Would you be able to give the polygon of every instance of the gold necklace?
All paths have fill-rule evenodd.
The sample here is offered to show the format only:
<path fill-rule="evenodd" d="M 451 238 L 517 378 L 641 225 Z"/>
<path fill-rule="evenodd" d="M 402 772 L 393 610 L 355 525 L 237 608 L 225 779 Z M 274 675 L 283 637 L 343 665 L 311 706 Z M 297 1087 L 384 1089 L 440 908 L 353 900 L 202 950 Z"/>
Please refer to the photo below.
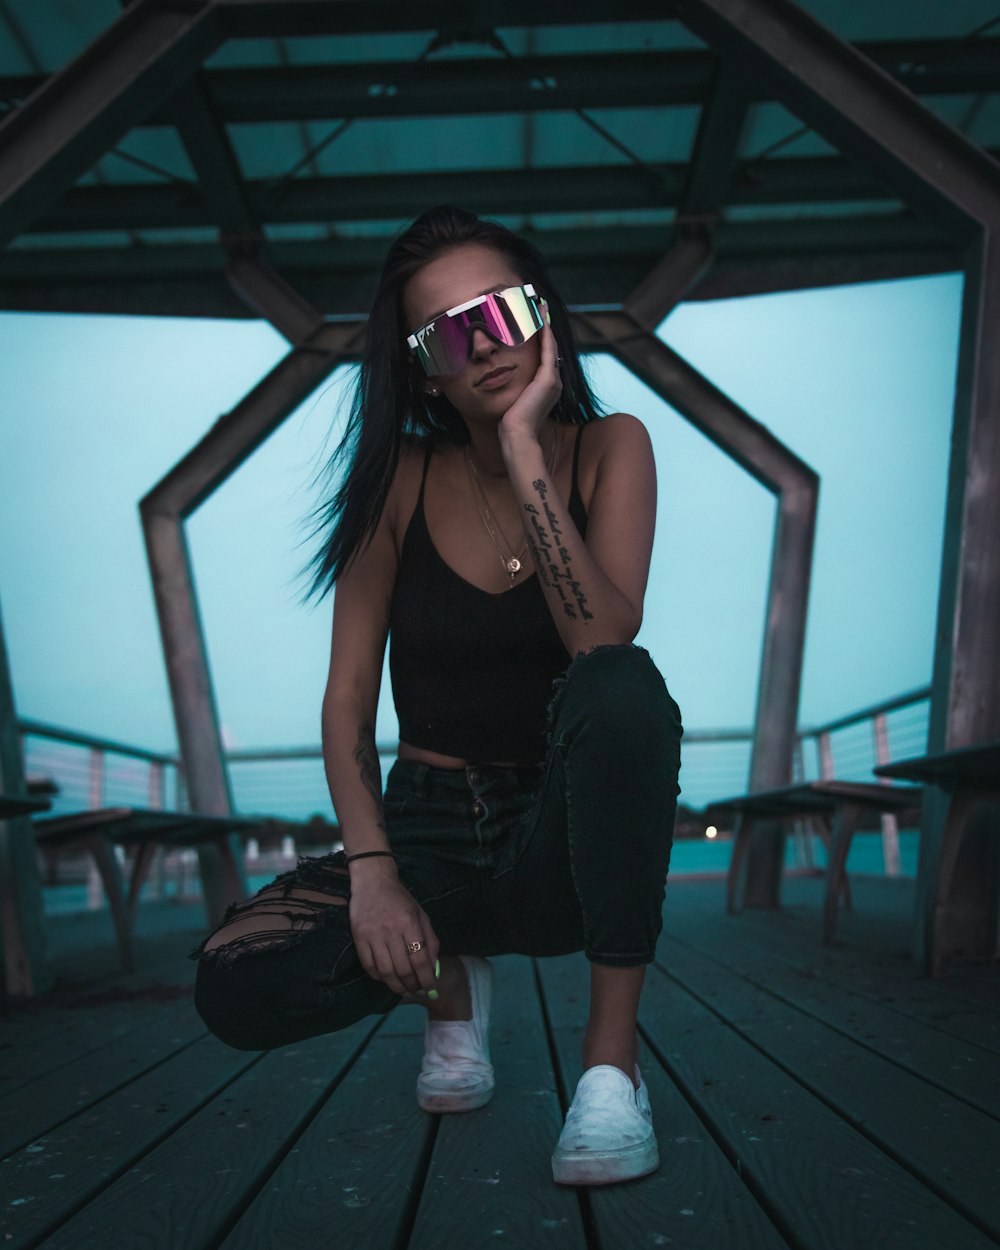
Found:
<path fill-rule="evenodd" d="M 473 487 L 473 493 L 481 519 L 494 545 L 498 551 L 503 568 L 513 586 L 517 576 L 523 566 L 523 558 L 528 548 L 528 540 L 525 541 L 519 552 L 513 553 L 508 542 L 506 551 L 499 541 L 496 532 L 500 527 L 491 509 L 468 445 L 466 445 L 464 452 Z M 547 469 L 550 479 L 553 475 L 559 437 L 558 425 L 553 425 L 553 435 L 550 455 L 545 458 Z M 507 535 L 503 535 L 505 544 Z"/>

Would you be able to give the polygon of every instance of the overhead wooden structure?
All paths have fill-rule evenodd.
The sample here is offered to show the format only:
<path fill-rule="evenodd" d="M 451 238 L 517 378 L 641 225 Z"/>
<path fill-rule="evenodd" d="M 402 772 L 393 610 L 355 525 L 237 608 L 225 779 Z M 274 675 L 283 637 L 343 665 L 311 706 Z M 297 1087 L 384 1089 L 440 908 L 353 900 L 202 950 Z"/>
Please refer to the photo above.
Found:
<path fill-rule="evenodd" d="M 833 0 L 811 3 L 832 29 L 787 0 L 636 0 L 620 5 L 513 0 L 502 8 L 456 0 L 406 5 L 388 0 L 138 0 L 58 64 L 47 63 L 30 37 L 40 6 L 0 0 L 21 64 L 0 65 L 0 95 L 11 103 L 0 142 L 0 307 L 267 317 L 292 344 L 287 358 L 144 499 L 142 509 L 181 747 L 194 805 L 223 815 L 230 806 L 210 680 L 184 542 L 183 520 L 338 363 L 356 353 L 375 266 L 395 228 L 432 202 L 455 199 L 533 234 L 574 308 L 583 345 L 612 353 L 779 497 L 750 783 L 757 790 L 790 780 L 818 487 L 817 475 L 657 338 L 654 329 L 678 300 L 964 268 L 967 277 L 938 624 L 929 748 L 964 745 L 1000 733 L 1000 357 L 986 349 L 1000 328 L 1000 169 L 989 153 L 1000 148 L 1000 45 L 988 12 L 927 16 L 889 0 L 869 7 L 884 25 L 853 43 Z M 784 856 L 779 830 L 755 833 L 742 895 L 748 906 L 775 905 Z M 921 845 L 921 882 L 932 881 L 946 817 L 929 801 Z M 919 958 L 933 903 L 927 896 L 914 937 Z M 78 22 L 98 24 L 96 8 L 79 1 Z"/>

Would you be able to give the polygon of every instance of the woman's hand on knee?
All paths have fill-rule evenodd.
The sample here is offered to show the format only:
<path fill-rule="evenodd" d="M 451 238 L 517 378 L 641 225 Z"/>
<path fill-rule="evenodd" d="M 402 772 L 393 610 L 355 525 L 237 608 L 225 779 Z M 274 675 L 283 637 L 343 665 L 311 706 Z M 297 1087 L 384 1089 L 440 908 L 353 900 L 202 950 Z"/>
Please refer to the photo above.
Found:
<path fill-rule="evenodd" d="M 401 995 L 436 988 L 435 966 L 439 955 L 439 943 L 427 915 L 395 875 L 352 873 L 350 919 L 353 939 L 362 965 L 368 975 L 383 982 L 395 993 Z M 417 942 L 420 948 L 414 952 L 409 948 Z"/>

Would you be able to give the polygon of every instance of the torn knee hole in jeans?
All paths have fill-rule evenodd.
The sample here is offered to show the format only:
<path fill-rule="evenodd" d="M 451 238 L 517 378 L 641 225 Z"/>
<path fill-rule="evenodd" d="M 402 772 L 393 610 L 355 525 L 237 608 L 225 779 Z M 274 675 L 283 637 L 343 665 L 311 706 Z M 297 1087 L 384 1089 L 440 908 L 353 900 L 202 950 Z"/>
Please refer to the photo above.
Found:
<path fill-rule="evenodd" d="M 346 867 L 303 857 L 296 869 L 282 875 L 249 899 L 233 903 L 228 907 L 221 923 L 189 953 L 189 958 L 227 965 L 239 958 L 255 952 L 292 948 L 297 945 L 308 932 L 329 922 L 333 914 L 332 909 L 349 905 L 349 877 Z"/>

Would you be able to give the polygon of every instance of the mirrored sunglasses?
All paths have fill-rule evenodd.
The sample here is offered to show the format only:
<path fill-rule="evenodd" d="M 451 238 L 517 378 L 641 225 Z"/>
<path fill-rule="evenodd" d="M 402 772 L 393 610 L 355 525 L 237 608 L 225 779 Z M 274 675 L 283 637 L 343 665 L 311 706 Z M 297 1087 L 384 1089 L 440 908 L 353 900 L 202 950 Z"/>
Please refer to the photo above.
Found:
<path fill-rule="evenodd" d="M 478 297 L 446 311 L 407 337 L 407 342 L 428 375 L 437 376 L 459 374 L 468 364 L 472 332 L 478 328 L 500 345 L 510 347 L 519 346 L 533 336 L 545 322 L 541 298 L 529 283 Z"/>

